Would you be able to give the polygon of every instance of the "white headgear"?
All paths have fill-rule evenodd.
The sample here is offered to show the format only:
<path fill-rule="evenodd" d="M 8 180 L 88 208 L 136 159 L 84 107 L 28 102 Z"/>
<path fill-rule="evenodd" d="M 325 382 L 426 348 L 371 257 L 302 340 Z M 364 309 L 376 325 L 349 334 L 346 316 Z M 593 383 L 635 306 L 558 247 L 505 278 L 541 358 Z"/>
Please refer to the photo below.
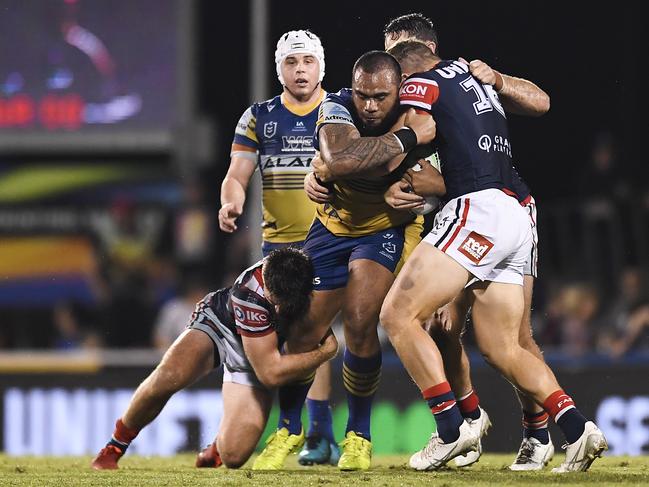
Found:
<path fill-rule="evenodd" d="M 319 37 L 307 30 L 299 30 L 295 31 L 290 31 L 282 35 L 278 41 L 275 53 L 276 70 L 279 81 L 283 85 L 285 84 L 281 73 L 281 64 L 286 57 L 296 54 L 310 54 L 314 56 L 318 59 L 320 69 L 319 82 L 321 82 L 325 74 L 325 67 L 324 50 Z"/>

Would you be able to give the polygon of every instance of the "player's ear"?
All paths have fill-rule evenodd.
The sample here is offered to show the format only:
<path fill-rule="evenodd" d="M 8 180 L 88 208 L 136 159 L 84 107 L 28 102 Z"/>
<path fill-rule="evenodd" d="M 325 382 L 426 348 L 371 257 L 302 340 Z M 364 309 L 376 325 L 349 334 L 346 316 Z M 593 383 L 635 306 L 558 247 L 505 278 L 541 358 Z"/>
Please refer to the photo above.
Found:
<path fill-rule="evenodd" d="M 433 53 L 433 54 L 437 54 L 437 46 L 435 42 L 431 41 L 430 41 L 425 42 L 425 43 Z"/>

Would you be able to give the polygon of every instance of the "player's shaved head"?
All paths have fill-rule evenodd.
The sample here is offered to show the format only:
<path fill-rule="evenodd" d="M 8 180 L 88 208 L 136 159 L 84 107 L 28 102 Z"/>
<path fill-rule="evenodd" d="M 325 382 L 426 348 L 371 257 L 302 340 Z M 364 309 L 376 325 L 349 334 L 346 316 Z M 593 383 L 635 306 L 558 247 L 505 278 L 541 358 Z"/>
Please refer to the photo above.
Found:
<path fill-rule="evenodd" d="M 376 73 L 382 71 L 386 71 L 394 75 L 394 80 L 399 84 L 401 77 L 401 68 L 397 60 L 390 54 L 384 51 L 374 50 L 376 51 L 370 51 L 360 56 L 354 64 L 352 72 L 352 79 L 356 78 L 356 73 L 360 70 L 366 73 Z"/>
<path fill-rule="evenodd" d="M 403 72 L 409 74 L 419 71 L 430 69 L 431 65 L 438 61 L 439 57 L 432 52 L 426 44 L 416 41 L 405 41 L 397 44 L 388 51 L 399 63 Z"/>
<path fill-rule="evenodd" d="M 391 55 L 384 51 L 370 51 L 361 56 L 354 65 L 352 75 L 352 98 L 355 110 L 362 123 L 359 130 L 363 136 L 381 135 L 389 129 L 398 117 L 399 105 L 398 92 L 401 81 L 401 68 L 397 60 Z"/>

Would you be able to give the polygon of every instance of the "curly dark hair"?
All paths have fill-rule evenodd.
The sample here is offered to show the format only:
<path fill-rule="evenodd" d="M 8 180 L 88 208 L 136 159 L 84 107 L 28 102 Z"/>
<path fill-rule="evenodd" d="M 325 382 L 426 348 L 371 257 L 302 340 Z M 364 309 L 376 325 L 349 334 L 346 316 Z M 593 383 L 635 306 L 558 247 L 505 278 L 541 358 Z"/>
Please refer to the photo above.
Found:
<path fill-rule="evenodd" d="M 385 26 L 383 30 L 384 37 L 388 36 L 395 39 L 401 33 L 405 33 L 412 37 L 424 42 L 431 41 L 435 43 L 436 47 L 435 53 L 439 53 L 439 45 L 438 34 L 432 20 L 420 13 L 410 13 L 391 19 Z"/>
<path fill-rule="evenodd" d="M 281 328 L 285 328 L 306 314 L 309 308 L 311 295 L 313 289 L 314 269 L 310 257 L 302 250 L 292 247 L 273 250 L 264 260 L 263 267 L 263 275 L 264 285 L 273 297 L 274 304 L 279 308 L 276 317 Z"/>

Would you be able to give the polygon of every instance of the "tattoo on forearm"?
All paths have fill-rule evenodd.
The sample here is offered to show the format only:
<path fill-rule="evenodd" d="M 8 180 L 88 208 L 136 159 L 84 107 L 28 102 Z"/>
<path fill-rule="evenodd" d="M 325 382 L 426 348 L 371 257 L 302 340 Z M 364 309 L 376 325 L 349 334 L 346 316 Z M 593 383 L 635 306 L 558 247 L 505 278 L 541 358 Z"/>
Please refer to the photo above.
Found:
<path fill-rule="evenodd" d="M 402 148 L 394 135 L 390 133 L 377 137 L 358 137 L 350 145 L 349 140 L 351 130 L 349 126 L 340 126 L 332 125 L 322 129 L 326 134 L 326 142 L 332 157 L 328 164 L 335 175 L 354 174 L 377 168 L 402 153 Z"/>

